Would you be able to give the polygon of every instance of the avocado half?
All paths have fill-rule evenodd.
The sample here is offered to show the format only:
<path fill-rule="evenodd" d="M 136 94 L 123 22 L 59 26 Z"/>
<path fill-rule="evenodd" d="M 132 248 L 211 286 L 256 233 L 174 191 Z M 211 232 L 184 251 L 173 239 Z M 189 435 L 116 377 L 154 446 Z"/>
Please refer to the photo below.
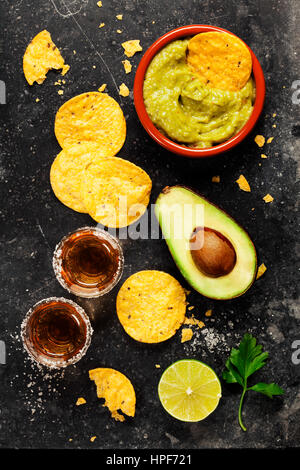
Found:
<path fill-rule="evenodd" d="M 197 291 L 208 298 L 224 300 L 240 296 L 248 290 L 256 278 L 257 266 L 257 259 L 255 247 L 247 232 L 231 217 L 218 207 L 191 189 L 183 186 L 164 187 L 156 202 L 155 213 L 172 256 L 181 273 L 189 284 Z M 234 248 L 236 255 L 236 262 L 230 273 L 217 277 L 212 277 L 202 272 L 195 263 L 192 257 L 190 249 L 190 238 L 195 228 L 200 226 L 215 230 L 227 238 Z"/>

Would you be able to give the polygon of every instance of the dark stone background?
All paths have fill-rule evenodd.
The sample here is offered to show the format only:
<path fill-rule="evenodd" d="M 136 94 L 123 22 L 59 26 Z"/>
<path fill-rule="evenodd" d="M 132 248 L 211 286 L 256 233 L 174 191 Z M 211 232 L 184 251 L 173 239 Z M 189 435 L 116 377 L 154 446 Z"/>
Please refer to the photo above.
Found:
<path fill-rule="evenodd" d="M 7 364 L 0 366 L 0 446 L 14 448 L 267 448 L 299 446 L 300 430 L 300 367 L 292 364 L 292 341 L 300 339 L 297 294 L 297 257 L 296 178 L 299 147 L 299 105 L 292 103 L 292 83 L 299 78 L 296 27 L 299 17 L 298 0 L 164 0 L 103 0 L 103 8 L 98 8 L 95 0 L 4 1 L 0 5 L 2 43 L 0 77 L 7 85 L 7 105 L 0 105 L 1 121 L 1 298 L 0 339 L 6 342 Z M 192 291 L 189 298 L 196 316 L 205 322 L 206 328 L 195 333 L 191 342 L 180 344 L 180 333 L 165 343 L 151 346 L 137 343 L 125 334 L 116 317 L 115 300 L 118 288 L 98 301 L 88 302 L 75 298 L 90 313 L 95 331 L 90 349 L 81 361 L 62 372 L 49 372 L 32 364 L 23 351 L 20 339 L 20 324 L 27 310 L 38 300 L 51 296 L 72 297 L 60 287 L 52 272 L 52 253 L 56 243 L 69 231 L 95 222 L 87 215 L 78 214 L 64 206 L 56 199 L 50 187 L 49 172 L 51 162 L 60 149 L 53 132 L 55 112 L 63 102 L 79 93 L 96 89 L 107 82 L 109 94 L 119 101 L 126 117 L 128 129 L 126 142 L 119 155 L 143 167 L 153 179 L 152 204 L 164 186 L 181 183 L 195 187 L 205 196 L 220 205 L 248 230 L 257 248 L 259 260 L 267 265 L 267 272 L 244 297 L 225 302 L 211 301 Z M 264 112 L 253 134 L 234 150 L 215 159 L 199 162 L 180 158 L 158 147 L 148 136 L 140 124 L 133 105 L 132 93 L 126 98 L 119 97 L 117 87 L 124 81 L 132 91 L 135 70 L 141 57 L 139 52 L 131 60 L 134 70 L 126 76 L 121 62 L 125 57 L 120 43 L 129 39 L 140 39 L 144 51 L 160 36 L 172 28 L 194 23 L 206 23 L 224 27 L 241 36 L 252 48 L 260 60 L 265 73 L 267 92 Z M 239 388 L 223 384 L 223 397 L 217 410 L 203 422 L 192 424 L 178 422 L 164 412 L 158 400 L 157 386 L 162 370 L 179 358 L 200 358 L 221 374 L 230 348 L 237 345 L 245 331 L 253 333 L 270 353 L 270 362 L 257 375 L 258 381 L 276 381 L 286 390 L 285 397 L 271 400 L 258 394 L 249 394 L 244 407 L 244 420 L 249 432 L 242 432 L 237 423 Z M 137 395 L 136 417 L 123 423 L 114 422 L 97 398 L 94 384 L 88 379 L 88 369 L 101 366 L 114 367 L 132 379 Z M 42 29 L 48 30 L 71 68 L 62 87 L 53 86 L 60 75 L 51 71 L 43 85 L 28 86 L 22 72 L 22 57 L 28 43 Z M 163 240 L 123 240 L 126 264 L 123 279 L 141 269 L 160 269 L 169 272 L 187 287 L 176 268 Z M 275 137 L 273 142 L 262 150 L 270 158 L 263 160 L 253 139 L 257 133 Z M 240 192 L 235 180 L 243 173 L 251 184 L 252 193 Z M 265 204 L 262 198 L 267 192 L 274 196 L 273 204 Z M 75 403 L 79 396 L 85 396 L 87 404 L 78 408 Z M 221 175 L 221 184 L 212 184 L 211 176 Z M 207 319 L 203 313 L 209 308 L 213 308 L 213 316 Z M 123 13 L 123 22 L 114 17 Z M 65 91 L 62 96 L 57 94 L 59 87 Z M 90 436 L 98 438 L 91 444 Z M 105 28 L 97 28 L 104 21 Z"/>

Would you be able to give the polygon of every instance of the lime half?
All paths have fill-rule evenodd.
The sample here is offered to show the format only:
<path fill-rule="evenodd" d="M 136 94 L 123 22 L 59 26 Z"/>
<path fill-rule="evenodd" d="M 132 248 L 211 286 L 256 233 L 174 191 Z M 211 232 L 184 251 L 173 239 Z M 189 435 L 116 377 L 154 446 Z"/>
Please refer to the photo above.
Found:
<path fill-rule="evenodd" d="M 174 363 L 165 370 L 162 375 L 158 387 L 158 391 L 160 402 L 167 412 L 176 419 L 187 422 L 196 422 L 204 419 L 215 410 L 221 397 L 221 384 L 215 372 L 207 365 L 197 360 L 180 360 Z"/>

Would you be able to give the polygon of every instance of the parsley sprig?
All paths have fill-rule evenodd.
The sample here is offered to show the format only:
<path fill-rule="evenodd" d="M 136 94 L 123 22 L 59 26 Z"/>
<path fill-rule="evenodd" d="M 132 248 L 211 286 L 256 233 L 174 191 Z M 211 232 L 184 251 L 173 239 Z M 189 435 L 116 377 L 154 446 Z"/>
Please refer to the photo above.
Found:
<path fill-rule="evenodd" d="M 262 352 L 262 346 L 256 344 L 256 338 L 246 332 L 241 342 L 238 349 L 232 348 L 230 355 L 226 363 L 226 368 L 223 372 L 222 377 L 228 383 L 239 383 L 243 389 L 240 401 L 238 415 L 240 427 L 245 431 L 247 430 L 242 421 L 242 408 L 245 395 L 247 391 L 255 391 L 263 394 L 271 398 L 275 395 L 282 395 L 284 392 L 277 384 L 273 383 L 268 384 L 266 383 L 260 382 L 248 388 L 248 378 L 253 374 L 264 366 L 269 355 L 268 352 Z"/>

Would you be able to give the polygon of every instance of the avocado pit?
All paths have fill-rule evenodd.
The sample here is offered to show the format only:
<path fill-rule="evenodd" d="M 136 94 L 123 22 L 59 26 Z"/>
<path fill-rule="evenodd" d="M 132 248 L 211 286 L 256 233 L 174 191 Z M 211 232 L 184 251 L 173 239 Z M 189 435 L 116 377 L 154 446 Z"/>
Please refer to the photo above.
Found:
<path fill-rule="evenodd" d="M 196 227 L 193 232 L 190 238 L 190 251 L 194 262 L 198 269 L 204 274 L 211 277 L 220 277 L 229 274 L 233 269 L 236 263 L 236 252 L 231 242 L 223 235 L 219 232 L 211 228 L 205 227 Z"/>

